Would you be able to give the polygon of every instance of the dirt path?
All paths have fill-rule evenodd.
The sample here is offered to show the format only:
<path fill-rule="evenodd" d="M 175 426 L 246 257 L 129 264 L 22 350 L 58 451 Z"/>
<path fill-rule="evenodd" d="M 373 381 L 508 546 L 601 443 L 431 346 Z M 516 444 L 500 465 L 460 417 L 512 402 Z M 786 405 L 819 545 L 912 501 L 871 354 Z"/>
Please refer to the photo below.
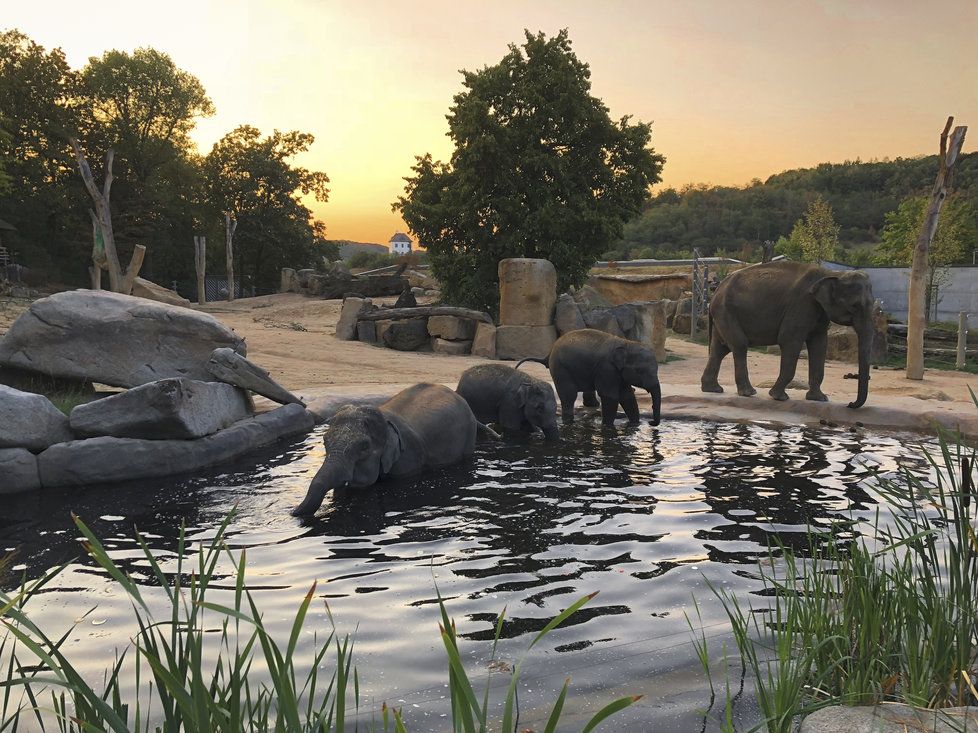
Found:
<path fill-rule="evenodd" d="M 881 427 L 926 430 L 936 421 L 978 436 L 978 412 L 968 392 L 969 385 L 978 392 L 978 376 L 964 373 L 929 370 L 921 382 L 906 380 L 902 370 L 873 369 L 868 404 L 859 410 L 847 410 L 846 403 L 855 398 L 856 382 L 843 376 L 855 372 L 855 364 L 827 362 L 823 389 L 833 402 L 815 403 L 804 401 L 808 362 L 800 361 L 790 401 L 778 404 L 765 395 L 778 373 L 779 356 L 751 351 L 747 365 L 759 396 L 740 399 L 733 390 L 733 359 L 725 360 L 719 379 L 728 391 L 723 395 L 706 395 L 699 390 L 699 380 L 707 359 L 707 347 L 672 336 L 665 346 L 675 358 L 659 367 L 665 402 L 664 413 L 728 419 L 767 419 L 790 423 L 827 421 L 850 425 L 858 422 Z M 333 394 L 392 393 L 402 386 L 422 381 L 454 384 L 465 369 L 481 361 L 477 358 L 394 351 L 356 342 L 340 341 L 333 336 L 341 305 L 339 301 L 323 301 L 292 294 L 283 294 L 212 304 L 203 307 L 247 339 L 249 358 L 270 371 L 285 386 L 309 398 Z M 523 367 L 544 378 L 549 376 L 541 365 Z"/>

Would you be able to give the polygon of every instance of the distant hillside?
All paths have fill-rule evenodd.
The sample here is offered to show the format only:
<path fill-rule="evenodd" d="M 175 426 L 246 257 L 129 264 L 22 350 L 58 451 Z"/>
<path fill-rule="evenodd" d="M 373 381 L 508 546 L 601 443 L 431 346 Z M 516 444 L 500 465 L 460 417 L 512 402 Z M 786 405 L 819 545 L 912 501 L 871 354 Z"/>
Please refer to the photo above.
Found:
<path fill-rule="evenodd" d="M 341 259 L 345 261 L 350 259 L 356 252 L 385 253 L 389 251 L 388 246 L 383 244 L 354 242 L 349 240 L 329 240 L 329 242 L 339 246 Z"/>
<path fill-rule="evenodd" d="M 626 224 L 623 237 L 605 259 L 688 256 L 695 246 L 705 256 L 727 253 L 738 255 L 754 249 L 764 241 L 790 235 L 792 226 L 815 196 L 821 194 L 832 207 L 845 254 L 858 257 L 868 243 L 876 242 L 887 212 L 893 211 L 906 196 L 930 193 L 938 168 L 937 155 L 883 161 L 827 163 L 812 168 L 791 170 L 773 175 L 763 182 L 756 180 L 744 187 L 706 186 L 689 186 L 679 190 L 669 188 L 656 192 L 642 214 Z M 978 152 L 960 156 L 951 193 L 978 205 Z"/>

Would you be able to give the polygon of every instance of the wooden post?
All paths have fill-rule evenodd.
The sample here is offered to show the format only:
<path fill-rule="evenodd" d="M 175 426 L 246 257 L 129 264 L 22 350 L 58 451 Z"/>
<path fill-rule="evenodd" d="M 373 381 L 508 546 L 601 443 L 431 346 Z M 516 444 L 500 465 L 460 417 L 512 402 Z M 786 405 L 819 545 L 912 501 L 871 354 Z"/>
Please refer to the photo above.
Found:
<path fill-rule="evenodd" d="M 958 125 L 951 134 L 950 146 L 948 142 L 948 135 L 954 118 L 949 116 L 940 138 L 939 169 L 920 233 L 914 249 L 910 277 L 908 302 L 907 361 L 906 378 L 919 380 L 923 378 L 923 339 L 927 321 L 927 276 L 929 248 L 937 229 L 941 209 L 947 194 L 947 185 L 963 143 L 967 127 Z"/>
<path fill-rule="evenodd" d="M 233 301 L 235 297 L 234 269 L 233 260 L 233 237 L 236 229 L 237 223 L 236 219 L 232 218 L 230 213 L 225 213 L 226 237 L 227 286 L 228 290 L 227 301 Z"/>
<path fill-rule="evenodd" d="M 956 369 L 963 369 L 965 365 L 967 337 L 968 331 L 968 313 L 964 312 L 959 312 L 957 348 L 956 361 Z"/>
<path fill-rule="evenodd" d="M 199 305 L 206 304 L 205 279 L 206 257 L 206 237 L 202 236 L 194 236 L 195 254 L 195 261 L 197 280 L 197 291 L 198 295 L 197 300 Z"/>

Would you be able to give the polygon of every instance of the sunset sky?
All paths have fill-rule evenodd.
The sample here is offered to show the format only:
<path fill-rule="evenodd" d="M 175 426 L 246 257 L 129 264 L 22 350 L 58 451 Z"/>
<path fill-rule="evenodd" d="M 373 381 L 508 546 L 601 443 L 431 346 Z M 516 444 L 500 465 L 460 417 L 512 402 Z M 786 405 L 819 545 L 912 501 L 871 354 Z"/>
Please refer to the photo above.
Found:
<path fill-rule="evenodd" d="M 169 54 L 178 66 L 198 76 L 214 103 L 218 114 L 199 123 L 195 137 L 203 152 L 237 124 L 249 123 L 264 131 L 297 129 L 315 134 L 316 142 L 299 163 L 330 175 L 330 202 L 310 204 L 332 238 L 384 242 L 404 224 L 390 209 L 417 154 L 450 155 L 445 114 L 460 85 L 459 71 L 498 63 L 510 42 L 521 42 L 524 28 L 549 34 L 568 27 L 577 55 L 592 66 L 592 93 L 605 101 L 614 117 L 628 114 L 653 124 L 653 146 L 666 157 L 663 185 L 680 186 L 691 181 L 740 185 L 788 168 L 832 162 L 934 153 L 947 114 L 972 127 L 964 150 L 973 150 L 978 134 L 978 1 L 926 2 L 903 0 L 813 2 L 724 0 L 557 2 L 440 0 L 424 2 L 305 0 L 167 2 L 101 0 L 86 5 L 73 2 L 4 2 L 0 28 L 18 27 L 42 45 L 63 48 L 74 67 L 111 48 L 153 47 Z"/>

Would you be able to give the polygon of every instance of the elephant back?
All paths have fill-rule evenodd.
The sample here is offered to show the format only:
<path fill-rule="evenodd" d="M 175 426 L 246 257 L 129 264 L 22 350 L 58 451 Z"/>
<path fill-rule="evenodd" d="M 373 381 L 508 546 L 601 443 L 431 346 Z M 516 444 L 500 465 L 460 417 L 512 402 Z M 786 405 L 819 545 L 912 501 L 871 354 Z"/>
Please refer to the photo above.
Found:
<path fill-rule="evenodd" d="M 425 465 L 445 465 L 456 462 L 473 451 L 476 437 L 477 425 L 476 419 L 467 402 L 457 393 L 442 385 L 422 383 L 403 390 L 381 405 L 381 410 L 397 416 L 423 448 L 426 454 Z"/>

